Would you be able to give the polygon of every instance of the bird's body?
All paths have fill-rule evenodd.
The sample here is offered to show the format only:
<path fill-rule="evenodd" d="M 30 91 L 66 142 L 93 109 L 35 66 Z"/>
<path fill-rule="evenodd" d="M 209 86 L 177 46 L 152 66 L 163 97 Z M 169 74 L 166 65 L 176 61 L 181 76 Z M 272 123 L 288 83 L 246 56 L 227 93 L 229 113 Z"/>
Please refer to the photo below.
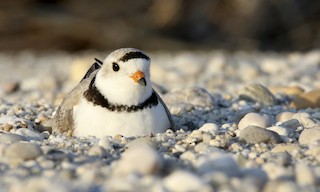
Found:
<path fill-rule="evenodd" d="M 159 96 L 152 88 L 149 69 L 150 67 L 150 59 L 141 50 L 130 48 L 119 49 L 111 53 L 105 60 L 99 69 L 96 62 L 89 70 L 90 70 L 81 81 L 66 97 L 58 109 L 53 120 L 53 132 L 67 132 L 72 135 L 77 136 L 91 136 L 102 137 L 108 135 L 113 136 L 119 134 L 125 136 L 140 136 L 154 134 L 163 132 L 169 128 L 173 128 L 173 125 L 170 113 L 162 100 Z"/>

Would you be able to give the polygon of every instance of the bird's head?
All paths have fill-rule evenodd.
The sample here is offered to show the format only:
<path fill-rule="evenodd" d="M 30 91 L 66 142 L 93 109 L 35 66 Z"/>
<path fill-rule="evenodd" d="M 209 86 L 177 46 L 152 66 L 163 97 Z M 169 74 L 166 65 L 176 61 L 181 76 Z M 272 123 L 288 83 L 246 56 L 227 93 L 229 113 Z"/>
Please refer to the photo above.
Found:
<path fill-rule="evenodd" d="M 133 48 L 122 48 L 114 51 L 108 55 L 105 59 L 101 68 L 98 72 L 96 78 L 96 86 L 103 95 L 111 102 L 121 104 L 127 104 L 129 105 L 138 104 L 142 102 L 151 95 L 152 91 L 150 76 L 150 59 L 145 53 L 140 50 Z"/>

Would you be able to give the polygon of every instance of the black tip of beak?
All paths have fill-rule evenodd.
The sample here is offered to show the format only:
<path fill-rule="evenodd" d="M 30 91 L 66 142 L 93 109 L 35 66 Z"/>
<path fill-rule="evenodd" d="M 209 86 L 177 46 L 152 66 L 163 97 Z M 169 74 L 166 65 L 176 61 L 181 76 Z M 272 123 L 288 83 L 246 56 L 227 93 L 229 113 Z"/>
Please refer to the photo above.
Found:
<path fill-rule="evenodd" d="M 145 78 L 141 78 L 138 82 L 140 85 L 145 86 L 146 86 L 147 83 L 146 82 Z"/>

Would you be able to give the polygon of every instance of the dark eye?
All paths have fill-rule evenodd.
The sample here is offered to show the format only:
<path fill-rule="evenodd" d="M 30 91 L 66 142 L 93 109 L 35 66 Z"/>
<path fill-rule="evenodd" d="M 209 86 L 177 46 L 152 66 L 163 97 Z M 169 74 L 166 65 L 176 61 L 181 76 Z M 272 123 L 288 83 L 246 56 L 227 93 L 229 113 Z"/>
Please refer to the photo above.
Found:
<path fill-rule="evenodd" d="M 119 71 L 120 68 L 118 64 L 117 63 L 113 63 L 113 69 L 115 72 Z"/>

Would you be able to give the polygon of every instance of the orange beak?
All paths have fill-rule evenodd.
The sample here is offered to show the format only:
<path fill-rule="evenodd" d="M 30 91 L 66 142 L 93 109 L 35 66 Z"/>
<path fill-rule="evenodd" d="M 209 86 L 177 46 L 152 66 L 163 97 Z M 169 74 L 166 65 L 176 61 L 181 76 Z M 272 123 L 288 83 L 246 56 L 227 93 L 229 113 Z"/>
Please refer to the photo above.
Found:
<path fill-rule="evenodd" d="M 143 86 L 146 86 L 146 81 L 144 77 L 145 77 L 143 72 L 142 71 L 138 71 L 134 73 L 131 77 L 136 83 L 138 83 Z"/>

